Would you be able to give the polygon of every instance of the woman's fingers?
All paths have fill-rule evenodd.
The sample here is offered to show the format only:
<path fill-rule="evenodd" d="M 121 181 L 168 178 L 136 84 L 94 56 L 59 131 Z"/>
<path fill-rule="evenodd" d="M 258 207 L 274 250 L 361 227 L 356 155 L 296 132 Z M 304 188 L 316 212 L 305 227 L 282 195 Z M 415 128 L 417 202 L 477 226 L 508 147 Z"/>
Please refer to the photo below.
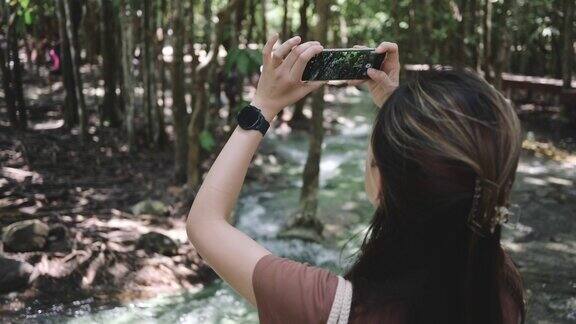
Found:
<path fill-rule="evenodd" d="M 387 53 L 388 53 L 392 55 L 396 54 L 396 59 L 398 56 L 398 46 L 396 43 L 388 42 L 382 42 L 375 50 L 376 53 L 382 53 L 380 54 Z"/>
<path fill-rule="evenodd" d="M 389 82 L 389 78 L 387 74 L 383 71 L 377 69 L 371 68 L 369 68 L 367 72 L 367 73 L 370 78 L 371 79 L 377 83 L 385 83 Z"/>
<path fill-rule="evenodd" d="M 294 36 L 288 40 L 283 43 L 275 49 L 273 50 L 272 55 L 273 61 L 277 63 L 278 63 L 278 66 L 296 45 L 297 46 L 301 41 L 301 40 L 300 36 Z"/>
<path fill-rule="evenodd" d="M 305 86 L 307 89 L 307 93 L 309 93 L 318 89 L 324 85 L 328 83 L 328 81 L 312 81 L 306 83 Z"/>
<path fill-rule="evenodd" d="M 384 60 L 382 68 L 389 73 L 394 70 L 395 71 L 399 71 L 399 58 L 398 45 L 395 43 L 387 42 L 383 42 L 374 50 L 378 53 L 386 53 L 386 56 Z"/>
<path fill-rule="evenodd" d="M 308 48 L 315 45 L 320 45 L 320 43 L 316 41 L 310 41 L 305 43 L 304 43 L 292 49 L 282 64 L 282 68 L 289 72 L 299 56 L 301 54 Z"/>
<path fill-rule="evenodd" d="M 275 44 L 279 37 L 278 33 L 275 33 L 275 34 L 268 38 L 268 39 L 263 49 L 263 60 L 264 66 L 267 66 L 270 62 L 272 58 L 272 53 L 274 44 Z"/>
<path fill-rule="evenodd" d="M 313 56 L 322 52 L 323 48 L 321 45 L 314 45 L 309 47 L 298 56 L 294 64 L 291 68 L 290 72 L 290 76 L 292 81 L 297 82 L 301 81 L 303 73 L 308 62 Z"/>
<path fill-rule="evenodd" d="M 365 82 L 367 81 L 365 80 L 348 80 L 347 83 L 350 86 L 358 86 L 364 83 Z"/>

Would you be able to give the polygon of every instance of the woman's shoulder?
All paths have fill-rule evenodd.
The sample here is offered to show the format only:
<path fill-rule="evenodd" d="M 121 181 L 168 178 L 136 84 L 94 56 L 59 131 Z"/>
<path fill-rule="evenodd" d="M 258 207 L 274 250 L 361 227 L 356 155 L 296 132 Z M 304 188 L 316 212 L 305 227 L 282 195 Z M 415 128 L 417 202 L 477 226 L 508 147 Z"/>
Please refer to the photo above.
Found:
<path fill-rule="evenodd" d="M 261 323 L 325 323 L 330 312 L 338 283 L 338 276 L 327 270 L 276 256 L 271 254 L 263 257 L 258 261 L 254 270 L 252 281 Z"/>

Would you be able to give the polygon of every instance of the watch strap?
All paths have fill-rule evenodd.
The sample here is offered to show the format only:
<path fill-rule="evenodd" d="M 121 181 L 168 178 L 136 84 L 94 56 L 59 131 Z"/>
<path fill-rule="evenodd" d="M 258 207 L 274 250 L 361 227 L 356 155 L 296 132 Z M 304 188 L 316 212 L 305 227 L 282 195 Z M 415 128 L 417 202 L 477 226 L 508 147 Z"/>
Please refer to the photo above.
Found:
<path fill-rule="evenodd" d="M 266 133 L 270 126 L 270 123 L 265 119 L 263 115 L 261 115 L 261 117 L 257 125 L 256 126 L 257 130 L 261 132 L 264 137 Z"/>

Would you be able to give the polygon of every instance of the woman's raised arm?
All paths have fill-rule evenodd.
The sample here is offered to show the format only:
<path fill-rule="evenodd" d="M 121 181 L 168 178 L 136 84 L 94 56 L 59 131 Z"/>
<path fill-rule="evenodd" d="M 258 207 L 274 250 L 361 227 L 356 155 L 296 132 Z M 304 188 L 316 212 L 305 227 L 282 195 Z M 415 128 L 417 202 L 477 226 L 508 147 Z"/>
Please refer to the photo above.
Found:
<path fill-rule="evenodd" d="M 250 162 L 258 147 L 263 136 L 258 130 L 247 130 L 237 127 L 210 169 L 196 196 L 187 220 L 187 232 L 190 240 L 198 252 L 212 268 L 240 294 L 256 305 L 252 282 L 252 276 L 255 266 L 259 259 L 271 252 L 228 223 L 228 218 L 236 204 Z M 322 83 L 305 83 L 301 81 L 301 76 L 308 61 L 323 49 L 317 41 L 300 44 L 301 38 L 296 36 L 272 50 L 279 36 L 275 35 L 268 40 L 263 51 L 263 70 L 252 105 L 260 109 L 265 119 L 270 122 L 281 109 L 297 101 L 312 91 L 320 87 Z"/>

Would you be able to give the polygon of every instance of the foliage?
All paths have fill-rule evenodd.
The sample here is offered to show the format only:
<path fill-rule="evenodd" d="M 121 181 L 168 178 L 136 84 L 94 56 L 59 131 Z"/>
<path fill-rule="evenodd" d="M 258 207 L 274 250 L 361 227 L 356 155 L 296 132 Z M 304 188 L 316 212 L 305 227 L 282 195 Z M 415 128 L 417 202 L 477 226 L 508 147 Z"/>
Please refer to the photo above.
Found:
<path fill-rule="evenodd" d="M 107 80 L 106 76 L 115 75 L 107 84 L 118 84 L 104 90 L 106 95 L 118 91 L 122 100 L 126 99 L 125 93 L 131 92 L 137 104 L 119 102 L 113 109 L 120 119 L 116 127 L 134 125 L 128 136 L 127 143 L 139 143 L 134 137 L 141 129 L 148 137 L 140 142 L 144 145 L 164 146 L 161 140 L 152 140 L 149 134 L 156 133 L 155 138 L 164 138 L 158 130 L 166 128 L 162 113 L 174 108 L 165 104 L 173 94 L 175 85 L 181 84 L 186 98 L 193 98 L 182 105 L 186 110 L 178 128 L 184 131 L 177 137 L 184 138 L 191 110 L 208 103 L 211 112 L 223 108 L 218 91 L 224 92 L 233 107 L 228 107 L 228 118 L 220 118 L 223 114 L 209 112 L 198 124 L 198 143 L 191 143 L 208 151 L 214 150 L 216 137 L 232 129 L 235 112 L 245 104 L 244 89 L 258 72 L 262 63 L 260 51 L 266 35 L 286 27 L 288 35 L 296 34 L 304 21 L 309 31 L 306 40 L 318 38 L 316 27 L 325 21 L 328 31 L 324 47 L 350 47 L 356 44 L 372 47 L 383 41 L 393 41 L 399 44 L 403 64 L 461 64 L 477 69 L 489 69 L 487 65 L 499 65 L 499 71 L 519 74 L 560 77 L 562 73 L 564 22 L 564 0 L 329 0 L 327 19 L 320 19 L 316 0 L 194 0 L 178 2 L 171 0 L 110 0 L 115 7 L 109 21 L 101 21 L 102 0 L 61 0 L 70 5 L 79 43 L 74 52 L 82 54 L 80 63 L 91 63 L 97 72 L 92 77 Z M 0 0 L 2 10 L 15 15 L 17 44 L 22 52 L 46 51 L 55 44 L 65 45 L 58 32 L 60 24 L 55 5 L 59 1 L 23 0 Z M 206 59 L 206 53 L 216 40 L 221 47 L 213 67 L 203 70 L 201 79 L 191 71 Z M 112 25 L 122 25 L 121 29 L 129 27 L 130 36 L 123 30 L 114 31 L 116 46 L 107 46 L 103 32 Z M 180 52 L 184 57 L 181 73 L 174 81 L 171 69 L 174 60 L 162 60 Z M 87 112 L 103 121 L 109 106 L 97 101 Z M 146 90 L 145 110 L 139 107 L 145 76 L 158 76 Z M 491 48 L 485 53 L 485 19 L 491 19 Z M 145 49 L 150 51 L 151 69 L 145 70 L 143 55 Z M 184 32 L 174 33 L 177 19 L 185 25 Z M 124 89 L 125 73 L 131 73 L 130 89 Z M 38 64 L 45 64 L 46 53 L 38 53 Z M 484 7 L 490 3 L 494 13 L 488 18 Z M 198 98 L 197 89 L 207 89 L 206 98 Z M 121 56 L 122 64 L 106 64 Z M 150 5 L 150 15 L 144 15 L 145 4 Z M 7 31 L 4 12 L 1 30 Z M 73 127 L 79 122 L 72 117 L 69 126 Z M 509 42 L 504 44 L 503 35 L 509 33 Z M 120 45 L 131 43 L 129 50 Z M 507 51 L 499 57 L 502 46 Z M 73 90 L 68 81 L 67 93 Z M 134 63 L 125 68 L 126 61 Z M 301 18 L 302 7 L 307 9 Z M 230 12 L 221 12 L 230 6 Z"/>
<path fill-rule="evenodd" d="M 38 4 L 33 3 L 29 0 L 13 0 L 8 2 L 13 9 L 17 15 L 23 18 L 22 21 L 24 24 L 29 26 L 34 23 L 35 14 L 38 8 Z"/>
<path fill-rule="evenodd" d="M 226 58 L 226 62 L 224 68 L 227 74 L 231 73 L 235 67 L 241 75 L 246 76 L 259 72 L 260 67 L 262 64 L 262 57 L 261 53 L 259 49 L 241 48 L 236 48 L 238 49 L 233 49 L 227 54 Z"/>
<path fill-rule="evenodd" d="M 212 151 L 212 150 L 215 146 L 216 142 L 213 136 L 208 130 L 205 130 L 200 133 L 199 141 L 202 148 L 207 151 Z"/>

